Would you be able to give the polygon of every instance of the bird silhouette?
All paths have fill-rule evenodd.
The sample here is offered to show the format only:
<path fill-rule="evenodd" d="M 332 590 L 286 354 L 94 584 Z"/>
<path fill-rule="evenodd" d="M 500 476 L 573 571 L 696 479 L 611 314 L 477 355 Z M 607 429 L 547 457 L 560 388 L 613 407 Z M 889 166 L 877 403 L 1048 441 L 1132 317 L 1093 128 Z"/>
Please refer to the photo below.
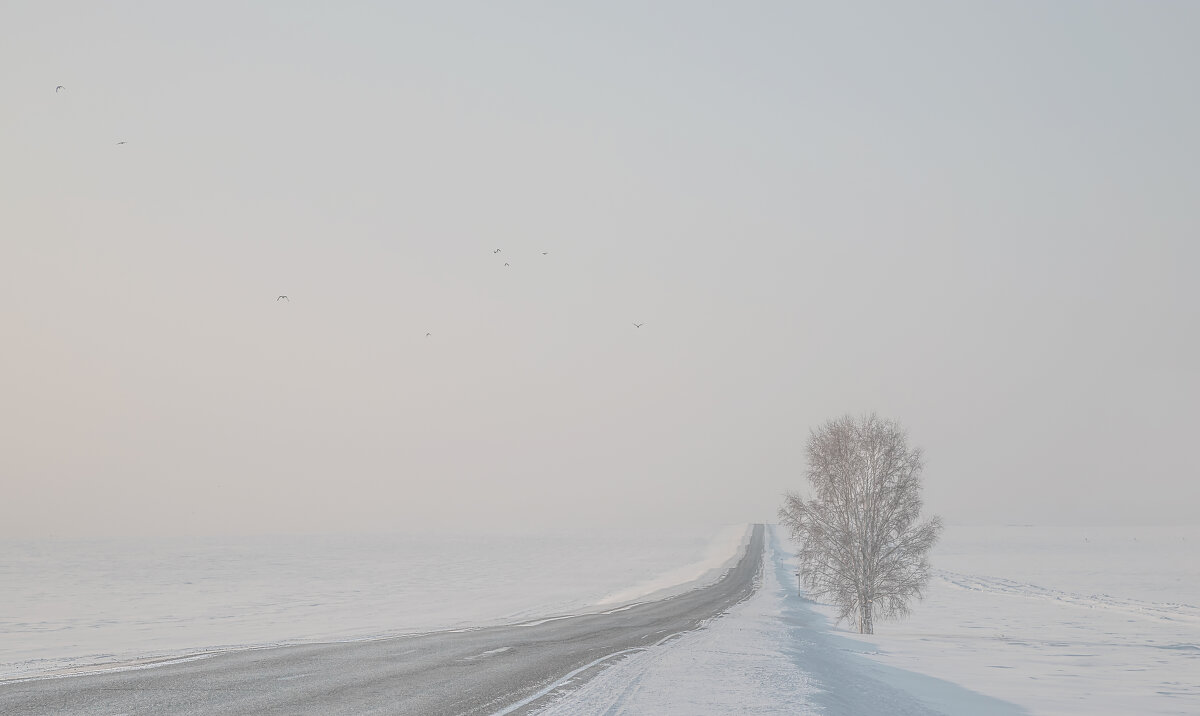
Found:
<path fill-rule="evenodd" d="M 549 253 L 544 251 L 540 253 L 544 256 L 547 255 Z"/>
<path fill-rule="evenodd" d="M 424 335 L 426 335 L 426 337 L 430 337 L 432 333 L 428 332 Z"/>
<path fill-rule="evenodd" d="M 65 90 L 65 87 L 61 85 L 57 86 L 56 86 L 55 90 L 56 94 L 63 90 Z"/>
<path fill-rule="evenodd" d="M 505 262 L 504 266 L 507 267 L 508 267 L 511 265 L 507 262 Z"/>
<path fill-rule="evenodd" d="M 290 303 L 290 300 L 288 296 L 284 295 L 279 295 L 277 298 L 277 302 L 281 300 L 284 300 Z"/>
<path fill-rule="evenodd" d="M 639 328 L 646 324 L 642 323 L 633 323 L 633 325 L 637 328 Z"/>
<path fill-rule="evenodd" d="M 123 145 L 127 144 L 127 141 L 122 140 L 117 142 L 116 145 Z"/>
<path fill-rule="evenodd" d="M 496 248 L 493 252 L 495 254 L 497 254 L 501 252 L 501 250 L 500 248 Z"/>

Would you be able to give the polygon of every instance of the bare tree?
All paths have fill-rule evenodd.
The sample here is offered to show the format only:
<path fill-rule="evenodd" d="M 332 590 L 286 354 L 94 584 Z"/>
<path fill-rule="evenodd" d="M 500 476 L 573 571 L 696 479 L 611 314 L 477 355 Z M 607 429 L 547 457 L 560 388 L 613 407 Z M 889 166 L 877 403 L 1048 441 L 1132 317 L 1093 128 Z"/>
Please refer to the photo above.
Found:
<path fill-rule="evenodd" d="M 801 582 L 816 597 L 828 600 L 839 609 L 838 620 L 856 621 L 860 633 L 872 634 L 876 618 L 892 619 L 907 616 L 911 599 L 920 598 L 929 578 L 928 553 L 941 531 L 941 521 L 936 516 L 919 525 L 922 450 L 908 447 L 906 433 L 900 424 L 871 415 L 858 418 L 846 415 L 811 431 L 807 445 L 808 477 L 815 495 L 808 500 L 789 492 L 778 516 L 800 545 L 799 562 Z"/>

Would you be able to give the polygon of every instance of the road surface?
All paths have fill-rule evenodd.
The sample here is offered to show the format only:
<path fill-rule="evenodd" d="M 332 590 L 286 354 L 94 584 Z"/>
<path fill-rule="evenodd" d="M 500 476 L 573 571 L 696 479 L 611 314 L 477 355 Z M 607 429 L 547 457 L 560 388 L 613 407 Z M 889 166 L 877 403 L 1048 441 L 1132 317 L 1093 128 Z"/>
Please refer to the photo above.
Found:
<path fill-rule="evenodd" d="M 74 714 L 103 716 L 183 714 L 228 715 L 267 714 L 339 714 L 490 715 L 524 712 L 539 706 L 567 681 L 585 679 L 610 660 L 694 628 L 753 594 L 763 559 L 764 526 L 756 525 L 744 557 L 715 584 L 671 598 L 598 614 L 582 615 L 512 625 L 354 642 L 313 644 L 235 651 L 143 669 L 0 683 L 0 715 Z"/>

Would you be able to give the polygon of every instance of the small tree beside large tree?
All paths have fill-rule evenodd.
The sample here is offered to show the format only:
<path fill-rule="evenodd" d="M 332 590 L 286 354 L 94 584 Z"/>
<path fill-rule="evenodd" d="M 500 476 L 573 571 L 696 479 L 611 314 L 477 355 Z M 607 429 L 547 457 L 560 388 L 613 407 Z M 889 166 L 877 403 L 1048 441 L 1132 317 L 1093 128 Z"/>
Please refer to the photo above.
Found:
<path fill-rule="evenodd" d="M 873 634 L 875 619 L 901 618 L 909 613 L 911 599 L 920 599 L 929 579 L 928 555 L 942 528 L 938 516 L 918 524 L 922 504 L 920 474 L 923 466 L 921 449 L 909 447 L 906 432 L 898 423 L 871 415 L 858 418 L 846 415 L 811 431 L 807 446 L 808 472 L 814 496 L 807 500 L 790 492 L 778 515 L 800 546 L 798 557 L 801 582 L 815 597 L 826 600 L 839 609 L 838 619 L 856 623 L 860 633 Z"/>

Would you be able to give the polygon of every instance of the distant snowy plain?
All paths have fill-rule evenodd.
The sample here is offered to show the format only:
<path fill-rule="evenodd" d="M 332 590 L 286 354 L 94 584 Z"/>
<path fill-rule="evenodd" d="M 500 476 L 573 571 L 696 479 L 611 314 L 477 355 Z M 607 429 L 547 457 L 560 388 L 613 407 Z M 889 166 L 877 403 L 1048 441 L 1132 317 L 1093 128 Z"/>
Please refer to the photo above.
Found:
<path fill-rule="evenodd" d="M 637 530 L 538 535 L 468 535 L 451 531 L 412 535 L 74 540 L 0 540 L 0 679 L 94 670 L 149 659 L 227 649 L 302 642 L 346 640 L 504 623 L 589 611 L 660 597 L 717 579 L 741 552 L 750 531 L 746 524 L 720 528 Z"/>

